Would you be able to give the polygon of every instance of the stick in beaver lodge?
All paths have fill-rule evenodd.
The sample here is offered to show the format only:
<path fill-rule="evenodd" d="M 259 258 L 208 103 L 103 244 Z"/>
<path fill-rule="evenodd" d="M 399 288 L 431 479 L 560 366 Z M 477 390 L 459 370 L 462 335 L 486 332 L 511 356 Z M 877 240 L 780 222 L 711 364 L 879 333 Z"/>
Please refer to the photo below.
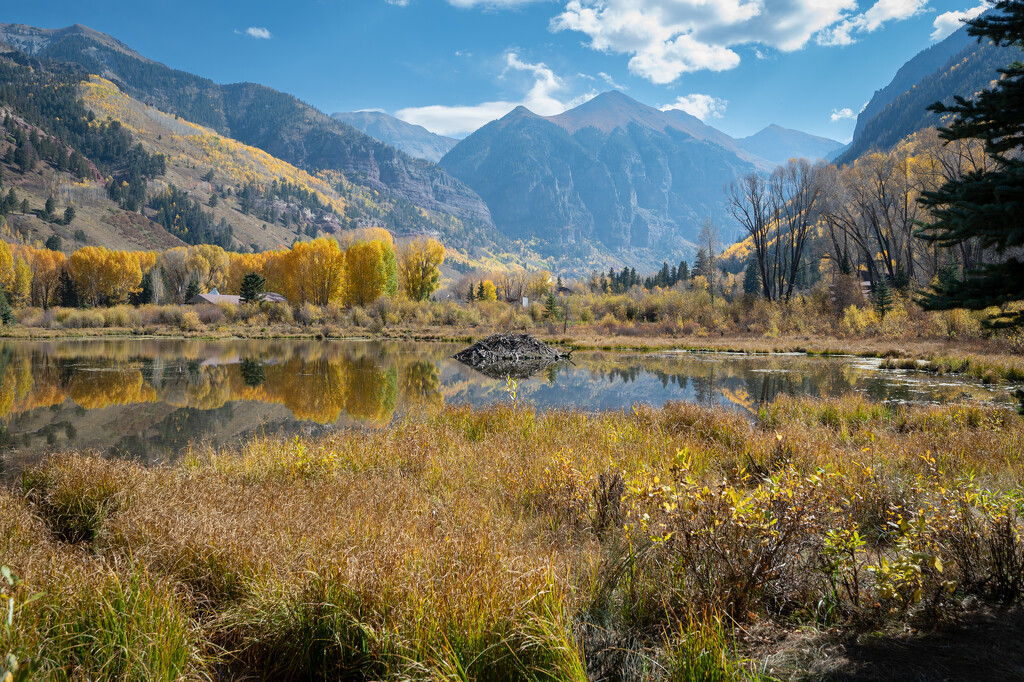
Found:
<path fill-rule="evenodd" d="M 527 334 L 494 334 L 453 355 L 453 358 L 493 378 L 504 378 L 508 376 L 518 379 L 525 379 L 547 368 L 554 363 L 571 357 L 571 351 L 564 352 Z"/>

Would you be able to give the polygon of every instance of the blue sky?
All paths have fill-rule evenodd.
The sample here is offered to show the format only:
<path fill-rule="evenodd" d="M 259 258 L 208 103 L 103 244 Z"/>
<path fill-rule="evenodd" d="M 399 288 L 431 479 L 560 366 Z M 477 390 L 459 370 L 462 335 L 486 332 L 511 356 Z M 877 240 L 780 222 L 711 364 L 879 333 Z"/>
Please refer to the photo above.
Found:
<path fill-rule="evenodd" d="M 66 0 L 37 0 L 0 10 L 0 20 L 52 28 L 81 23 L 110 34 L 149 58 L 221 82 L 254 81 L 291 93 L 328 113 L 362 109 L 381 109 L 444 134 L 459 136 L 523 103 L 542 114 L 553 114 L 614 86 L 650 106 L 684 108 L 733 136 L 745 136 L 773 123 L 845 141 L 851 137 L 856 113 L 905 61 L 953 29 L 964 12 L 980 12 L 979 0 L 469 0 L 294 0 L 290 2 Z"/>

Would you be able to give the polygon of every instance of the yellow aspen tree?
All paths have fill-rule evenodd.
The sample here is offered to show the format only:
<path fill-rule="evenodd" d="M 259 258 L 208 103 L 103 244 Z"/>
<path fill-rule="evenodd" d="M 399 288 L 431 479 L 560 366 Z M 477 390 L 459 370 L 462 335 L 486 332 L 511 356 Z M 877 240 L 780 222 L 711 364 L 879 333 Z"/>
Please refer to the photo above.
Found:
<path fill-rule="evenodd" d="M 309 303 L 322 306 L 334 301 L 341 300 L 344 295 L 346 283 L 346 256 L 335 239 L 322 237 L 312 241 L 296 244 L 293 248 L 296 271 L 294 275 L 301 280 L 302 300 L 294 303 Z"/>
<path fill-rule="evenodd" d="M 215 288 L 220 289 L 225 287 L 229 259 L 223 248 L 215 245 L 202 244 L 189 247 L 185 259 L 185 264 L 190 279 L 194 279 L 198 284 L 201 292 L 208 292 Z"/>
<path fill-rule="evenodd" d="M 14 258 L 10 246 L 5 242 L 0 241 L 0 286 L 5 292 L 10 291 L 14 284 L 15 277 Z"/>
<path fill-rule="evenodd" d="M 32 288 L 31 299 L 33 304 L 49 309 L 66 263 L 66 257 L 63 252 L 46 249 L 30 249 L 28 256 L 28 262 L 32 270 Z"/>
<path fill-rule="evenodd" d="M 349 305 L 365 305 L 384 295 L 394 295 L 397 291 L 397 263 L 391 245 L 381 240 L 354 243 L 346 252 L 346 264 L 348 272 L 348 293 L 346 300 Z"/>
<path fill-rule="evenodd" d="M 15 260 L 15 279 L 10 292 L 10 302 L 13 307 L 23 307 L 28 304 L 32 285 L 32 272 L 28 262 L 25 258 L 19 256 Z"/>
<path fill-rule="evenodd" d="M 93 306 L 99 305 L 104 285 L 102 281 L 106 248 L 87 246 L 76 250 L 68 259 L 68 272 L 83 302 Z"/>
<path fill-rule="evenodd" d="M 403 291 L 411 300 L 418 301 L 426 300 L 438 288 L 440 280 L 440 265 L 444 262 L 445 251 L 442 243 L 430 238 L 418 238 L 400 248 L 398 263 L 399 280 Z"/>
<path fill-rule="evenodd" d="M 482 300 L 491 301 L 497 301 L 497 293 L 496 288 L 493 282 L 489 280 L 484 280 L 481 284 L 483 291 L 483 295 Z"/>
<path fill-rule="evenodd" d="M 246 274 L 253 272 L 263 275 L 267 257 L 262 253 L 239 253 L 227 252 L 228 262 L 223 291 L 237 294 L 240 290 L 242 281 Z"/>

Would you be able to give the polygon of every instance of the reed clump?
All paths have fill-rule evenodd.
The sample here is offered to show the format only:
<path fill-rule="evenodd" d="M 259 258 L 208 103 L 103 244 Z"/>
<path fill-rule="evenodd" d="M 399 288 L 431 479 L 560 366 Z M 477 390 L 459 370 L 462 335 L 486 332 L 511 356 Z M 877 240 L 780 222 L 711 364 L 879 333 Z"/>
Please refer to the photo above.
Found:
<path fill-rule="evenodd" d="M 43 595 L 20 606 L 0 645 L 52 679 L 438 679 L 442 680 L 755 679 L 766 671 L 766 655 L 743 638 L 750 627 L 877 628 L 952 621 L 967 600 L 1017 604 L 1024 594 L 1022 495 L 1024 423 L 1009 411 L 972 404 L 896 408 L 852 397 L 834 400 L 784 399 L 765 407 L 753 421 L 723 408 L 673 404 L 618 412 L 540 411 L 512 403 L 480 408 L 425 405 L 386 428 L 351 428 L 316 437 L 258 437 L 232 450 L 197 447 L 178 463 L 153 468 L 74 454 L 59 455 L 23 473 L 21 487 L 0 492 L 0 560 L 24 579 L 19 595 Z"/>

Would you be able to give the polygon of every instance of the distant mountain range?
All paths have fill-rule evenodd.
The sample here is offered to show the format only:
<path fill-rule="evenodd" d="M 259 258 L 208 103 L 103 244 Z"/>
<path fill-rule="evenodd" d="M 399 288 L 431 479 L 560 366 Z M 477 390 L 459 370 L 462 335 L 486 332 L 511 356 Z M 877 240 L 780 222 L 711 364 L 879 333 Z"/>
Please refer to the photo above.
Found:
<path fill-rule="evenodd" d="M 553 248 L 595 240 L 613 251 L 625 249 L 680 250 L 693 241 L 702 222 L 709 217 L 721 226 L 731 222 L 727 207 L 725 187 L 739 175 L 755 170 L 770 170 L 776 163 L 759 155 L 736 140 L 680 110 L 662 111 L 641 103 L 617 91 L 608 91 L 558 116 L 542 117 L 522 106 L 466 137 L 441 160 L 441 165 L 484 198 L 499 229 L 513 238 L 547 241 Z M 841 144 L 776 127 L 753 137 L 753 145 L 779 158 L 838 148 Z"/>
<path fill-rule="evenodd" d="M 36 71 L 55 70 L 61 82 L 81 82 L 80 92 L 108 93 L 88 104 L 99 114 L 134 120 L 133 134 L 151 151 L 179 158 L 159 181 L 186 185 L 201 201 L 213 200 L 214 185 L 201 179 L 213 169 L 222 199 L 214 216 L 237 227 L 236 238 L 249 248 L 266 248 L 306 234 L 380 224 L 400 234 L 431 233 L 462 249 L 534 250 L 569 269 L 581 270 L 602 259 L 640 265 L 689 251 L 701 223 L 709 217 L 731 238 L 725 188 L 742 173 L 768 171 L 792 157 L 854 159 L 872 149 L 887 149 L 908 135 L 938 122 L 924 107 L 957 94 L 970 97 L 997 77 L 996 69 L 1021 56 L 1021 50 L 976 43 L 962 29 L 913 58 L 869 102 L 859 116 L 853 141 L 846 149 L 838 142 L 774 125 L 737 140 L 681 110 L 660 111 L 613 90 L 556 116 L 540 116 L 521 106 L 459 142 L 379 112 L 325 114 L 287 94 L 251 82 L 224 85 L 154 62 L 109 36 L 80 25 L 55 30 L 0 23 L 0 58 Z M 224 190 L 241 191 L 244 176 L 287 179 L 315 189 L 317 210 L 296 222 L 283 219 L 283 213 L 306 209 L 294 199 L 266 198 L 258 215 Z M 175 235 L 161 233 L 143 210 L 114 220 L 99 204 L 95 211 L 83 205 L 80 221 L 95 228 L 98 243 L 117 243 L 118 234 L 131 234 L 131 244 L 173 243 Z M 229 147 L 239 167 L 222 179 L 206 143 Z M 29 175 L 4 174 L 34 199 L 43 187 Z M 19 227 L 37 239 L 55 227 L 32 228 L 34 217 L 18 217 Z M 190 123 L 206 126 L 190 139 L 174 141 Z M 62 169 L 54 165 L 47 187 L 60 186 Z M 117 91 L 110 92 L 90 74 L 114 83 Z"/>
<path fill-rule="evenodd" d="M 848 148 L 836 158 L 837 164 L 849 163 L 873 149 L 889 149 L 906 137 L 920 130 L 937 126 L 940 118 L 926 109 L 936 101 L 951 103 L 955 95 L 970 98 L 1000 76 L 997 71 L 1023 56 L 1022 50 L 1015 47 L 997 47 L 989 41 L 977 42 L 963 27 L 940 42 L 919 53 L 900 68 L 891 82 L 875 93 L 858 117 L 853 138 Z"/>
<path fill-rule="evenodd" d="M 398 149 L 413 157 L 427 160 L 436 163 L 460 141 L 456 139 L 438 135 L 418 125 L 411 124 L 382 112 L 369 111 L 341 112 L 332 114 L 332 118 L 349 125 L 374 138 Z"/>

